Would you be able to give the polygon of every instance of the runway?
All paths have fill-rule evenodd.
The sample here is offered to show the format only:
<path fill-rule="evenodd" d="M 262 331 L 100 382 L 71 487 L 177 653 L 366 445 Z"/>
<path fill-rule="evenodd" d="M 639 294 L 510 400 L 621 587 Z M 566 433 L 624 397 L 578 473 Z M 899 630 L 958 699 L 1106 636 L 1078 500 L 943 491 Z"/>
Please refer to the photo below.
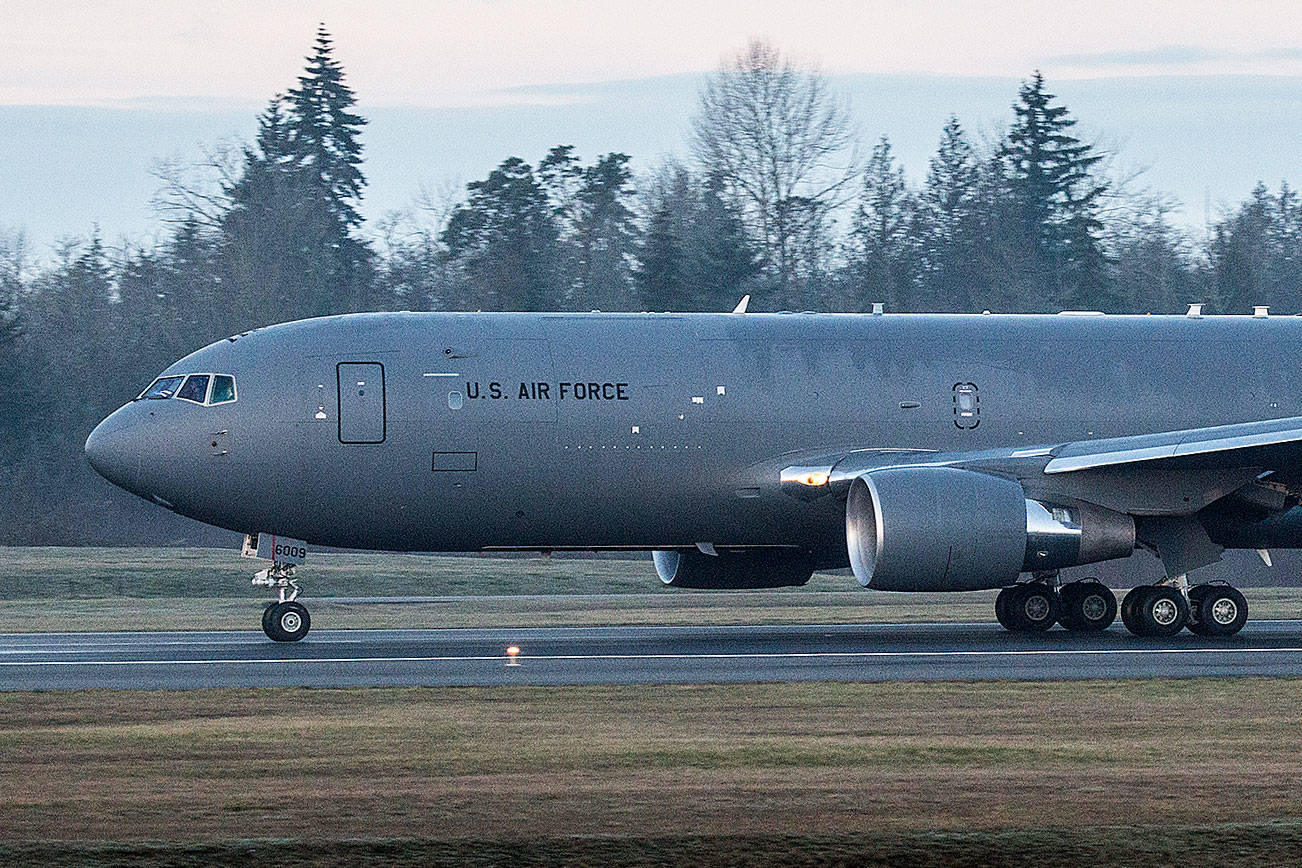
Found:
<path fill-rule="evenodd" d="M 1059 630 L 1031 637 L 1009 635 L 993 624 L 943 624 L 799 626 L 557 628 L 468 630 L 319 630 L 294 646 L 271 643 L 259 632 L 0 634 L 0 690 L 111 688 L 170 689 L 269 686 L 400 686 L 708 683 L 712 682 L 1051 679 L 1302 675 L 1302 621 L 1253 621 L 1235 638 L 1211 640 L 1186 633 L 1169 640 L 1136 639 L 1118 626 L 1101 634 L 1074 634 Z M 522 650 L 511 666 L 504 649 L 514 644 Z"/>

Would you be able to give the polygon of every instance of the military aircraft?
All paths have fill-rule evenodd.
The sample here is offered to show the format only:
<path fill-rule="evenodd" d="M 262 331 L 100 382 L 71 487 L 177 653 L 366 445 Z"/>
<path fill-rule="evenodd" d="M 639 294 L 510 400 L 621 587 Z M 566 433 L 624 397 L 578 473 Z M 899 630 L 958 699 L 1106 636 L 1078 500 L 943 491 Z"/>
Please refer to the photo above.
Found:
<path fill-rule="evenodd" d="M 406 551 L 650 551 L 661 582 L 683 588 L 763 588 L 803 585 L 814 571 L 848 567 L 864 587 L 898 591 L 969 591 L 1000 588 L 995 613 L 1009 631 L 1104 630 L 1119 612 L 1114 594 L 1098 580 L 1060 581 L 1059 569 L 1151 551 L 1161 560 L 1167 579 L 1129 591 L 1119 609 L 1127 629 L 1141 636 L 1234 634 L 1249 614 L 1242 594 L 1226 583 L 1189 584 L 1188 573 L 1218 560 L 1224 549 L 1302 546 L 1302 372 L 1299 368 L 1302 317 L 1204 316 L 1196 305 L 1185 316 L 745 313 L 744 304 L 731 314 L 375 313 L 317 318 L 257 329 L 214 343 L 180 360 L 94 430 L 84 448 L 93 467 L 111 482 L 180 514 L 246 534 L 246 552 L 272 561 L 253 581 L 277 591 L 262 624 L 273 641 L 296 641 L 310 630 L 295 571 L 311 545 Z"/>

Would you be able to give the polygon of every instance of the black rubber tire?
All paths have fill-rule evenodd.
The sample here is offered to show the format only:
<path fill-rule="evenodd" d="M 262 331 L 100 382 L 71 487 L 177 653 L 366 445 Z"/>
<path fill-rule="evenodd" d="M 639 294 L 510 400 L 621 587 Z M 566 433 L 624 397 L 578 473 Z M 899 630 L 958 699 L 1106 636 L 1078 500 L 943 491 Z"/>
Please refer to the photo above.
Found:
<path fill-rule="evenodd" d="M 1203 595 L 1213 586 L 1207 583 L 1190 587 L 1186 593 L 1190 604 L 1190 615 L 1186 628 L 1198 635 L 1210 635 L 1203 632 L 1200 621 L 1200 605 Z"/>
<path fill-rule="evenodd" d="M 265 605 L 261 620 L 262 628 L 265 634 L 270 636 L 272 609 L 278 605 L 278 601 L 273 601 Z"/>
<path fill-rule="evenodd" d="M 1246 623 L 1248 616 L 1247 602 L 1238 590 L 1228 585 L 1203 585 L 1190 590 L 1190 600 L 1197 608 L 1188 625 L 1191 631 L 1204 636 L 1229 636 L 1238 633 Z M 1196 596 L 1194 590 L 1200 590 Z"/>
<path fill-rule="evenodd" d="M 1131 616 L 1138 630 L 1132 630 L 1136 635 L 1148 637 L 1169 637 L 1181 632 L 1189 621 L 1189 605 L 1183 593 L 1173 587 L 1160 585 L 1149 587 L 1141 598 L 1137 600 Z"/>
<path fill-rule="evenodd" d="M 1061 609 L 1059 621 L 1066 629 L 1079 632 L 1100 632 L 1107 629 L 1115 621 L 1117 613 L 1117 600 L 1111 590 L 1096 580 L 1085 580 L 1065 584 L 1060 590 Z"/>
<path fill-rule="evenodd" d="M 1015 631 L 1015 626 L 1010 619 L 1008 613 L 1008 606 L 1009 598 L 1016 587 L 1005 587 L 999 591 L 995 603 L 995 611 L 996 617 L 1001 626 L 1010 631 Z"/>
<path fill-rule="evenodd" d="M 1125 596 L 1120 606 L 1119 614 L 1126 629 L 1134 635 L 1142 635 L 1135 619 L 1134 614 L 1138 602 L 1152 586 L 1142 585 L 1131 589 Z"/>
<path fill-rule="evenodd" d="M 1056 590 L 1044 582 L 1028 582 L 1012 587 L 1006 606 L 1006 613 L 1013 630 L 1017 632 L 1028 633 L 1043 632 L 1051 628 L 1058 620 L 1060 604 Z"/>
<path fill-rule="evenodd" d="M 305 637 L 310 629 L 310 616 L 305 606 L 295 601 L 272 604 L 264 615 L 264 631 L 269 638 L 277 642 L 296 642 Z"/>

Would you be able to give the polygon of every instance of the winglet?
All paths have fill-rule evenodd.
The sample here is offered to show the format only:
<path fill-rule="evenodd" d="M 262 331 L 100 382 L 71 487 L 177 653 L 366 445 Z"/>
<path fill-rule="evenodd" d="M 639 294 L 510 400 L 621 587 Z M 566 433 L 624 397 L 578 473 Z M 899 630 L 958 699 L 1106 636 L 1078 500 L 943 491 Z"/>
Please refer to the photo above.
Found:
<path fill-rule="evenodd" d="M 746 294 L 741 298 L 739 302 L 731 313 L 742 314 L 746 312 L 751 297 L 750 294 Z"/>

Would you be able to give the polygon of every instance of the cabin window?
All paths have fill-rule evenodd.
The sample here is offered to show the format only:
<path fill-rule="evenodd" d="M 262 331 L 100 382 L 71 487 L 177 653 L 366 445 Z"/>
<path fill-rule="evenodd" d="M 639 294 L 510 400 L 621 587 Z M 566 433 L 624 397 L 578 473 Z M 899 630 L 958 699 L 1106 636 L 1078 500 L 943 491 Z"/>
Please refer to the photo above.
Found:
<path fill-rule="evenodd" d="M 214 375 L 211 394 L 209 400 L 209 404 L 218 404 L 236 401 L 236 390 L 234 378 L 227 375 Z"/>
<path fill-rule="evenodd" d="M 202 404 L 206 398 L 210 379 L 209 375 L 190 375 L 175 396 L 178 398 Z"/>
<path fill-rule="evenodd" d="M 184 378 L 180 376 L 159 377 L 140 397 L 153 400 L 169 399 L 175 395 L 177 390 L 181 385 Z"/>

